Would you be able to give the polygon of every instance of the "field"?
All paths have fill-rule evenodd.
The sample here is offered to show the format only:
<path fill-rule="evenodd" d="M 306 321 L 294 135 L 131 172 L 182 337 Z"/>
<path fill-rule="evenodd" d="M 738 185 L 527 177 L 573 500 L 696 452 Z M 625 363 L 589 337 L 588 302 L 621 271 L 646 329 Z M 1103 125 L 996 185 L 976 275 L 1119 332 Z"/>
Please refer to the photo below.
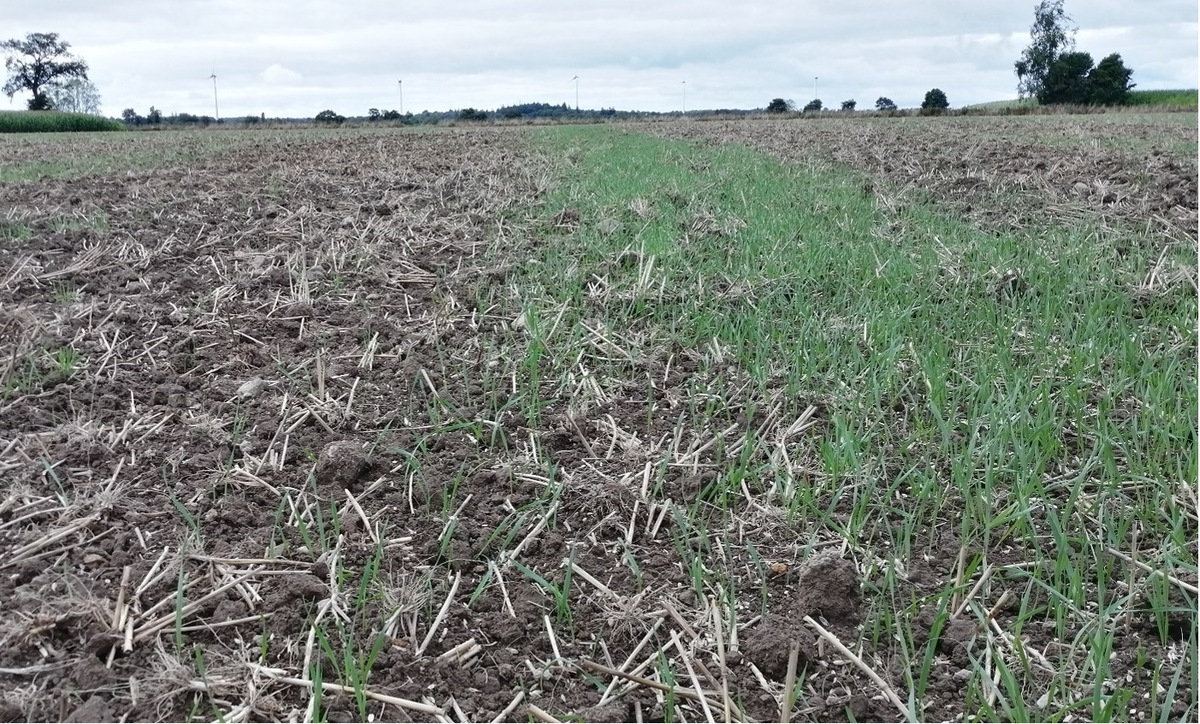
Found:
<path fill-rule="evenodd" d="M 6 720 L 607 721 L 1095 720 L 1194 721 L 1197 716 L 1197 129 L 1190 114 L 769 120 L 545 128 L 359 129 L 0 137 L 0 716 Z"/>
<path fill-rule="evenodd" d="M 1173 89 L 1171 90 L 1149 90 L 1133 91 L 1130 95 L 1130 104 L 1137 106 L 1175 106 L 1185 108 L 1196 108 L 1198 101 L 1196 89 Z"/>

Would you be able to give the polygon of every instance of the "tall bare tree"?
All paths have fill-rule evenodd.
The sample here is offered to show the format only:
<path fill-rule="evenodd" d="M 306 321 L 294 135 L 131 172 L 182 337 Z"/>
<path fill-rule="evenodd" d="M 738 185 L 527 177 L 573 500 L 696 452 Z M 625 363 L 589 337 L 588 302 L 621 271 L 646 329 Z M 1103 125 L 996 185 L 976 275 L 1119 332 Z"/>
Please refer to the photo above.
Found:
<path fill-rule="evenodd" d="M 52 84 L 47 91 L 52 107 L 56 110 L 69 112 L 99 115 L 101 102 L 99 91 L 90 80 L 75 77 L 65 82 L 57 82 Z"/>

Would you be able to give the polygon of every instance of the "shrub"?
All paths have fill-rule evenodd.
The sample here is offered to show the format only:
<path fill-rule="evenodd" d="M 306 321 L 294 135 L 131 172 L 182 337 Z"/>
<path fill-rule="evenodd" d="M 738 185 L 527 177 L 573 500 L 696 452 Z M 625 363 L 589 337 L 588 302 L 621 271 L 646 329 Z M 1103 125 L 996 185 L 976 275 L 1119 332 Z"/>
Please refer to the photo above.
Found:
<path fill-rule="evenodd" d="M 856 102 L 853 98 L 849 100 L 846 100 L 841 103 L 841 110 L 848 112 L 856 110 Z"/>
<path fill-rule="evenodd" d="M 459 121 L 486 121 L 488 118 L 488 114 L 484 111 L 480 111 L 473 108 L 467 108 L 460 111 L 457 117 Z"/>
<path fill-rule="evenodd" d="M 932 112 L 936 113 L 949 108 L 949 103 L 946 94 L 941 90 L 937 88 L 933 88 L 925 94 L 921 107 L 922 111 Z"/>
<path fill-rule="evenodd" d="M 771 101 L 766 108 L 766 113 L 779 114 L 794 110 L 794 104 L 791 102 L 782 98 L 776 98 L 771 100 Z"/>
<path fill-rule="evenodd" d="M 1125 66 L 1120 54 L 1114 53 L 1102 59 L 1091 71 L 1088 76 L 1089 103 L 1101 105 L 1125 105 L 1129 103 L 1130 92 L 1136 85 L 1130 82 L 1133 70 Z"/>
<path fill-rule="evenodd" d="M 807 103 L 804 108 L 804 112 L 821 111 L 823 107 L 821 99 L 814 99 Z"/>
<path fill-rule="evenodd" d="M 892 111 L 897 110 L 897 106 L 890 98 L 881 96 L 876 100 L 875 105 L 876 110 L 881 111 Z"/>
<path fill-rule="evenodd" d="M 345 122 L 346 118 L 331 110 L 323 110 L 315 116 L 315 122 L 319 124 L 330 125 L 340 125 Z"/>

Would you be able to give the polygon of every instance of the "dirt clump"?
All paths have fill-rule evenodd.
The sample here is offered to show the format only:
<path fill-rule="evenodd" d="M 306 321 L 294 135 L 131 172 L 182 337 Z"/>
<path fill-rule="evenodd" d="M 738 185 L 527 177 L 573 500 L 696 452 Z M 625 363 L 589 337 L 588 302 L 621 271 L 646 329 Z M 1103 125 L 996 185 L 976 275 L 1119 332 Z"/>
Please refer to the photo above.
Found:
<path fill-rule="evenodd" d="M 781 614 L 767 614 L 759 624 L 742 636 L 741 653 L 747 658 L 767 677 L 782 682 L 786 677 L 792 644 L 799 644 L 797 672 L 801 672 L 811 663 L 818 659 L 816 637 L 806 626 L 802 618 Z"/>
<path fill-rule="evenodd" d="M 791 649 L 794 643 L 799 646 L 797 671 L 801 672 L 820 657 L 816 636 L 803 619 L 810 616 L 850 635 L 860 620 L 861 584 L 854 563 L 835 553 L 820 553 L 800 564 L 795 582 L 789 586 L 790 597 L 778 601 L 776 610 L 764 616 L 761 622 L 743 636 L 741 652 L 767 676 L 781 682 L 786 675 Z"/>
<path fill-rule="evenodd" d="M 805 561 L 798 573 L 799 608 L 804 614 L 823 618 L 833 624 L 848 626 L 857 625 L 861 619 L 861 581 L 854 563 L 835 553 L 821 553 Z"/>
<path fill-rule="evenodd" d="M 349 440 L 340 440 L 329 443 L 322 449 L 314 471 L 316 482 L 322 487 L 338 489 L 351 489 L 366 474 L 370 467 L 370 460 L 360 444 Z"/>

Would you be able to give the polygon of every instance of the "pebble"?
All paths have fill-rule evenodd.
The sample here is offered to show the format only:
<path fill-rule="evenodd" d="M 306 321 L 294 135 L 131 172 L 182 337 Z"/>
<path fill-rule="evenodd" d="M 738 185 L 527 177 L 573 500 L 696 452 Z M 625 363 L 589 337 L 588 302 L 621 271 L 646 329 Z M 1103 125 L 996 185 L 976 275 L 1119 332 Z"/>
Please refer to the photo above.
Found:
<path fill-rule="evenodd" d="M 241 385 L 237 391 L 237 396 L 242 399 L 249 399 L 258 395 L 262 390 L 266 383 L 261 377 L 254 377 Z"/>

